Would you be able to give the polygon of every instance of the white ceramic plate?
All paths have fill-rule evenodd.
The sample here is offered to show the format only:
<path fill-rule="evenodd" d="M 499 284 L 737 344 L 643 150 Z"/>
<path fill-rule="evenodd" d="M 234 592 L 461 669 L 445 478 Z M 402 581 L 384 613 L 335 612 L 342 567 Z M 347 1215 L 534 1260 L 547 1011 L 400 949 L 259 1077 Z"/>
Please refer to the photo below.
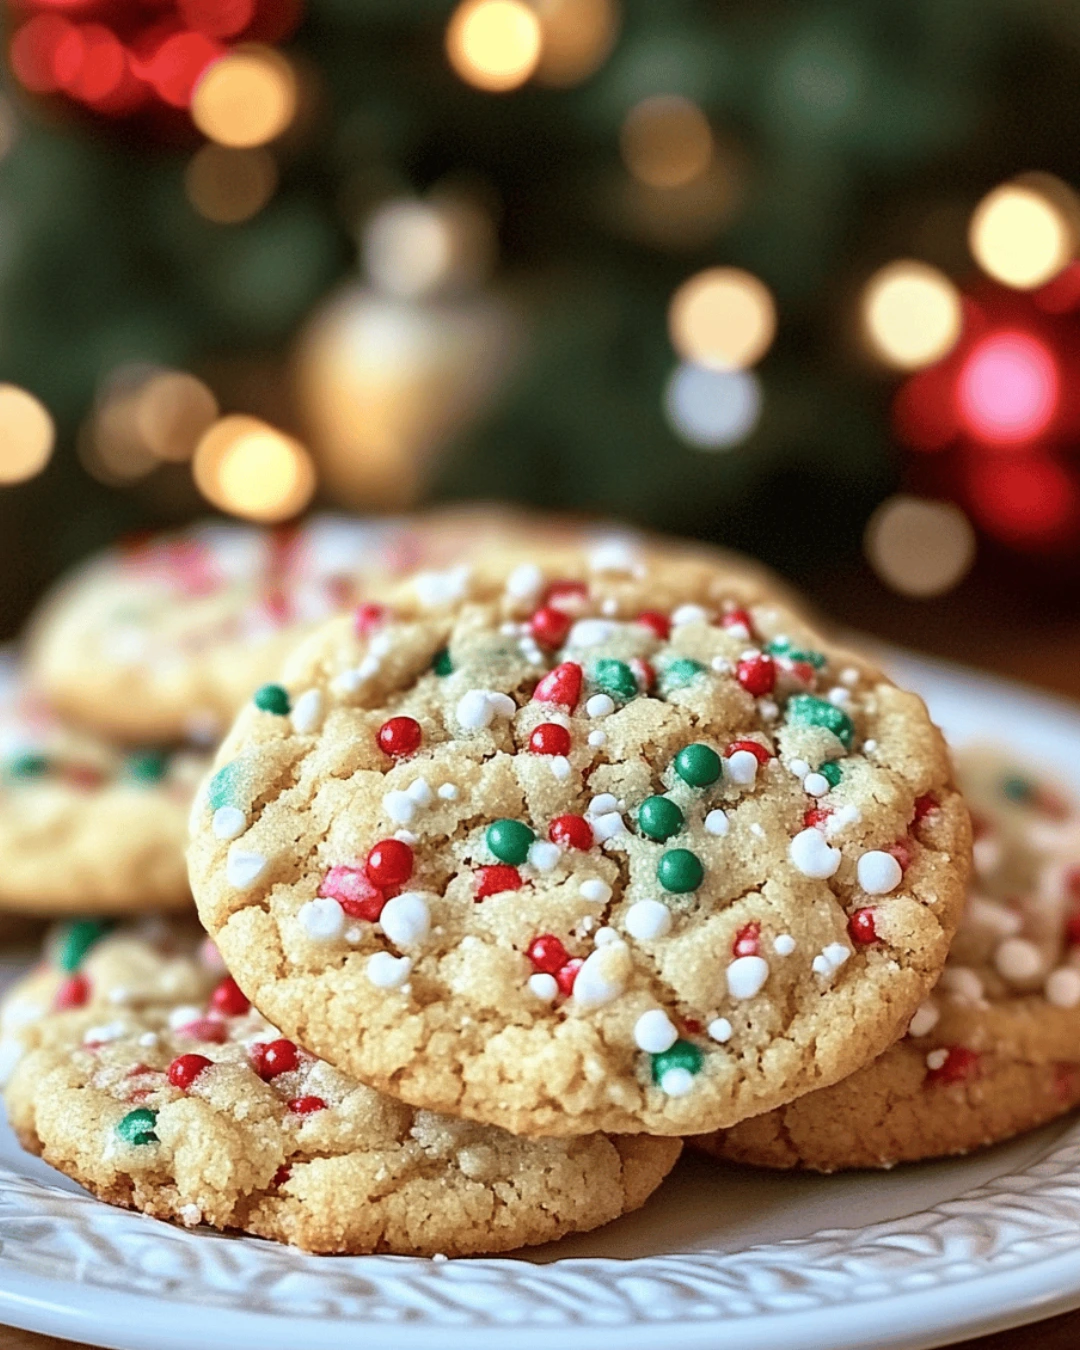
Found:
<path fill-rule="evenodd" d="M 123 1350 L 187 1350 L 194 1345 L 226 1345 L 232 1350 L 308 1350 L 354 1345 L 377 1350 L 659 1350 L 738 1346 L 740 1350 L 918 1350 L 1080 1306 L 1080 1123 L 1062 1122 L 1004 1146 L 961 1160 L 829 1178 L 756 1173 L 688 1157 L 645 1209 L 594 1234 L 510 1258 L 434 1262 L 408 1258 L 316 1258 L 262 1241 L 181 1229 L 105 1206 L 18 1148 L 6 1127 L 0 1140 L 0 1321 Z M 901 680 L 924 692 L 937 719 L 957 743 L 990 735 L 1049 765 L 1080 788 L 1080 714 L 1071 706 L 989 678 L 893 653 L 887 659 Z"/>

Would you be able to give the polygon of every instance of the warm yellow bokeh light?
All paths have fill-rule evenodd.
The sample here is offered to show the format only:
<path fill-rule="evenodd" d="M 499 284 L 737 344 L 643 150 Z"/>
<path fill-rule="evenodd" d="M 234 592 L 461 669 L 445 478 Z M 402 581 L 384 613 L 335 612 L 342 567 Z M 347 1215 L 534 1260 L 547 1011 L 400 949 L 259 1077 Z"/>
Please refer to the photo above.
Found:
<path fill-rule="evenodd" d="M 969 244 L 976 261 L 990 276 L 1008 286 L 1019 289 L 1033 289 L 1052 279 L 1071 260 L 1076 242 L 1069 219 L 1059 205 L 1033 187 L 1014 183 L 1000 186 L 985 197 L 973 213 L 969 228 Z"/>
<path fill-rule="evenodd" d="M 680 95 L 662 95 L 648 98 L 635 105 L 625 117 L 620 133 L 620 147 L 626 167 L 638 180 L 653 188 L 677 188 L 692 182 L 708 168 L 713 152 L 713 135 L 707 118 L 698 105 Z"/>
<path fill-rule="evenodd" d="M 915 260 L 899 260 L 882 268 L 870 278 L 863 291 L 860 303 L 862 324 L 869 344 L 880 360 L 896 369 L 913 370 L 939 360 L 952 349 L 960 335 L 963 316 L 959 292 L 949 278 L 932 266 Z"/>
<path fill-rule="evenodd" d="M 254 418 L 240 415 L 230 415 L 215 423 L 200 440 L 193 461 L 193 474 L 200 491 L 215 505 L 231 514 L 266 523 L 284 520 L 296 514 L 308 504 L 315 490 L 316 480 L 313 463 L 305 448 L 293 438 Z"/>
<path fill-rule="evenodd" d="M 281 135 L 293 121 L 297 106 L 297 83 L 291 64 L 279 53 L 269 49 L 246 47 L 236 49 L 209 65 L 196 84 L 191 100 L 191 114 L 196 126 L 210 139 L 231 148 L 252 148 L 263 145 Z"/>
<path fill-rule="evenodd" d="M 238 223 L 251 218 L 267 204 L 277 187 L 278 175 L 276 163 L 271 153 L 263 148 L 235 149 L 208 142 L 194 154 L 185 171 L 185 188 L 189 202 L 203 217 L 215 223 L 227 224 Z"/>
<path fill-rule="evenodd" d="M 20 387 L 0 382 L 0 484 L 12 484 L 31 478 L 42 470 L 49 461 L 55 442 L 55 425 L 47 409 L 35 396 Z"/>
<path fill-rule="evenodd" d="M 773 340 L 776 328 L 775 303 L 768 288 L 752 274 L 736 268 L 711 268 L 694 275 L 681 285 L 672 297 L 668 315 L 669 333 L 675 349 L 683 359 L 716 370 L 738 370 L 752 366 L 765 354 Z"/>
<path fill-rule="evenodd" d="M 218 408 L 214 394 L 203 382 L 188 373 L 177 371 L 165 371 L 151 377 L 139 391 L 135 408 L 135 427 L 142 443 L 159 460 L 184 461 L 191 457 L 201 437 L 217 418 Z"/>
<path fill-rule="evenodd" d="M 620 16 L 616 0 L 534 0 L 533 6 L 541 24 L 541 53 L 536 72 L 536 83 L 551 87 L 569 87 L 584 81 L 600 67 L 610 53 L 618 33 Z"/>
<path fill-rule="evenodd" d="M 866 529 L 865 548 L 868 559 L 881 580 L 893 590 L 906 596 L 926 598 L 942 594 L 957 585 L 970 569 L 975 557 L 976 541 L 973 527 L 964 512 L 955 504 L 898 494 L 883 502 L 872 515 Z"/>
<path fill-rule="evenodd" d="M 446 47 L 449 60 L 459 76 L 474 87 L 490 92 L 504 92 L 520 87 L 536 70 L 541 55 L 542 37 L 541 24 L 534 10 L 520 0 L 464 0 L 451 16 L 446 35 Z"/>

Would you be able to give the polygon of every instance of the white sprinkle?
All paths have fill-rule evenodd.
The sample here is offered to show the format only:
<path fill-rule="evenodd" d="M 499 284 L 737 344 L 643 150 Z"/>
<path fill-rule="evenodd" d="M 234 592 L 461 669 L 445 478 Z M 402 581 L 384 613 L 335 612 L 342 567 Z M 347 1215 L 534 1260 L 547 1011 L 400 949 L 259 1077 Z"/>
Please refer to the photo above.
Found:
<path fill-rule="evenodd" d="M 722 809 L 717 808 L 708 812 L 704 820 L 704 828 L 707 833 L 716 837 L 723 837 L 728 834 L 730 826 L 729 820 L 726 814 Z"/>
<path fill-rule="evenodd" d="M 376 655 L 370 653 L 365 656 L 356 669 L 357 678 L 362 682 L 371 678 L 378 673 L 381 668 L 381 662 Z"/>
<path fill-rule="evenodd" d="M 570 763 L 566 756 L 559 755 L 551 757 L 550 764 L 550 769 L 553 777 L 558 781 L 566 781 L 570 776 L 572 771 Z"/>
<path fill-rule="evenodd" d="M 345 926 L 345 916 L 340 904 L 332 898 L 318 898 L 303 904 L 298 913 L 298 920 L 309 938 L 319 941 L 335 940 L 341 937 Z"/>
<path fill-rule="evenodd" d="M 841 683 L 849 687 L 854 687 L 859 683 L 860 675 L 859 670 L 853 667 L 848 667 L 841 671 L 838 677 Z"/>
<path fill-rule="evenodd" d="M 594 748 L 598 748 L 602 747 L 606 744 L 607 738 L 606 733 L 598 729 L 589 733 L 587 739 L 588 745 Z"/>
<path fill-rule="evenodd" d="M 535 840 L 530 846 L 528 852 L 528 862 L 538 871 L 542 873 L 550 872 L 557 864 L 561 855 L 561 851 L 555 843 L 544 840 Z"/>
<path fill-rule="evenodd" d="M 574 979 L 573 1000 L 580 1007 L 597 1007 L 611 1002 L 623 992 L 631 967 L 628 947 L 621 940 L 596 949 L 585 960 Z"/>
<path fill-rule="evenodd" d="M 601 607 L 601 612 L 606 616 L 612 617 L 618 614 L 618 601 L 613 597 L 609 597 L 602 602 Z"/>
<path fill-rule="evenodd" d="M 238 837 L 245 829 L 247 825 L 247 820 L 244 812 L 233 806 L 223 806 L 215 811 L 212 820 L 212 829 L 216 838 L 223 840 L 232 840 Z"/>
<path fill-rule="evenodd" d="M 830 703 L 841 708 L 847 708 L 851 703 L 851 694 L 849 689 L 837 686 L 829 690 L 827 694 L 827 698 Z"/>
<path fill-rule="evenodd" d="M 785 933 L 777 936 L 773 943 L 773 949 L 777 955 L 784 957 L 792 954 L 796 948 L 796 941 L 791 935 Z"/>
<path fill-rule="evenodd" d="M 1063 1008 L 1073 1008 L 1080 1004 L 1080 971 L 1070 967 L 1059 967 L 1050 973 L 1045 983 L 1045 996 L 1053 1006 Z"/>
<path fill-rule="evenodd" d="M 787 766 L 792 773 L 801 780 L 812 771 L 809 763 L 802 759 L 797 758 L 790 761 Z"/>
<path fill-rule="evenodd" d="M 760 956 L 749 955 L 736 958 L 727 966 L 726 979 L 728 992 L 734 998 L 742 1000 L 754 997 L 764 985 L 769 975 L 769 964 Z"/>
<path fill-rule="evenodd" d="M 684 604 L 675 609 L 671 616 L 671 621 L 673 628 L 693 623 L 707 622 L 708 616 L 707 611 L 701 606 L 694 604 Z"/>
<path fill-rule="evenodd" d="M 859 823 L 862 818 L 861 813 L 854 805 L 848 804 L 833 812 L 825 822 L 825 829 L 826 837 L 830 839 L 841 832 L 849 825 Z"/>
<path fill-rule="evenodd" d="M 608 694 L 594 694 L 586 701 L 585 708 L 587 716 L 594 719 L 610 715 L 615 709 L 615 703 Z"/>
<path fill-rule="evenodd" d="M 141 1034 L 138 1038 L 138 1043 L 140 1047 L 147 1048 L 152 1048 L 158 1046 L 160 1039 L 158 1034 L 152 1031 L 148 1031 Z"/>
<path fill-rule="evenodd" d="M 418 944 L 426 938 L 430 930 L 430 910 L 427 902 L 419 892 L 405 892 L 386 901 L 379 917 L 379 923 L 385 936 L 397 947 L 404 948 Z"/>
<path fill-rule="evenodd" d="M 579 892 L 583 899 L 591 903 L 606 904 L 612 897 L 612 888 L 607 882 L 600 878 L 589 878 L 580 883 Z"/>
<path fill-rule="evenodd" d="M 433 800 L 432 790 L 426 780 L 422 777 L 415 780 L 407 789 L 408 796 L 420 807 L 427 807 Z"/>
<path fill-rule="evenodd" d="M 515 600 L 529 600 L 537 594 L 543 585 L 543 572 L 535 563 L 525 562 L 514 568 L 507 579 L 505 588 L 508 595 Z"/>
<path fill-rule="evenodd" d="M 707 1031 L 710 1038 L 719 1043 L 723 1044 L 730 1040 L 733 1033 L 733 1029 L 728 1019 L 720 1017 L 713 1020 L 708 1024 Z"/>
<path fill-rule="evenodd" d="M 529 634 L 520 639 L 518 646 L 521 652 L 531 664 L 543 666 L 545 662 L 543 654 L 537 642 Z"/>
<path fill-rule="evenodd" d="M 595 838 L 598 842 L 604 843 L 627 830 L 620 812 L 610 811 L 590 818 L 590 822 Z"/>
<path fill-rule="evenodd" d="M 459 565 L 441 572 L 437 571 L 427 571 L 419 573 L 414 577 L 413 586 L 420 603 L 426 607 L 432 608 L 450 604 L 463 598 L 466 593 L 470 576 L 470 567 Z"/>
<path fill-rule="evenodd" d="M 167 1019 L 169 1028 L 174 1031 L 187 1026 L 203 1017 L 203 1009 L 198 1005 L 180 1005 L 171 1009 Z"/>
<path fill-rule="evenodd" d="M 243 890 L 253 886 L 266 872 L 269 860 L 263 854 L 234 848 L 229 851 L 226 866 L 226 877 L 232 887 Z"/>
<path fill-rule="evenodd" d="M 758 701 L 758 707 L 759 713 L 762 719 L 768 722 L 773 722 L 778 718 L 780 709 L 773 699 L 763 698 Z"/>
<path fill-rule="evenodd" d="M 803 875 L 816 879 L 826 879 L 832 877 L 839 868 L 842 858 L 841 850 L 830 847 L 820 831 L 814 828 L 809 828 L 802 831 L 792 839 L 789 848 L 789 856 L 792 863 Z"/>
<path fill-rule="evenodd" d="M 939 981 L 939 988 L 961 1001 L 977 1004 L 984 998 L 984 988 L 983 981 L 977 972 L 970 967 L 959 965 L 951 965 L 946 967 Z"/>
<path fill-rule="evenodd" d="M 863 742 L 863 750 L 865 754 L 871 754 L 875 753 L 878 747 L 875 739 L 870 738 Z"/>
<path fill-rule="evenodd" d="M 714 656 L 710 663 L 711 669 L 715 672 L 722 675 L 731 673 L 733 669 L 731 662 L 722 656 Z"/>
<path fill-rule="evenodd" d="M 390 952 L 381 951 L 373 954 L 368 960 L 366 967 L 367 978 L 375 986 L 381 988 L 397 988 L 407 983 L 413 962 L 407 957 L 395 957 Z"/>
<path fill-rule="evenodd" d="M 363 678 L 357 669 L 348 669 L 341 672 L 333 679 L 331 686 L 335 693 L 348 695 L 356 692 L 363 682 Z"/>
<path fill-rule="evenodd" d="M 1043 969 L 1043 961 L 1039 948 L 1029 940 L 1017 937 L 1010 937 L 1001 942 L 997 947 L 994 954 L 994 964 L 1001 976 L 1008 981 L 1027 982 L 1037 977 Z"/>
<path fill-rule="evenodd" d="M 633 1034 L 636 1046 L 647 1053 L 656 1054 L 668 1050 L 678 1038 L 678 1030 L 663 1009 L 655 1008 L 641 1014 L 635 1022 Z"/>
<path fill-rule="evenodd" d="M 504 692 L 488 691 L 487 697 L 495 715 L 502 718 L 509 718 L 514 716 L 517 711 L 517 705 L 511 697 Z"/>
<path fill-rule="evenodd" d="M 857 864 L 857 873 L 859 885 L 868 895 L 882 895 L 892 892 L 902 879 L 902 869 L 897 859 L 889 853 L 879 850 L 871 850 L 861 855 Z"/>
<path fill-rule="evenodd" d="M 625 539 L 615 537 L 598 542 L 589 552 L 589 564 L 592 570 L 598 572 L 633 573 L 638 561 L 638 553 L 633 544 Z"/>
<path fill-rule="evenodd" d="M 928 1000 L 920 1005 L 910 1021 L 907 1034 L 916 1038 L 924 1036 L 930 1032 L 940 1019 L 940 1012 L 934 1003 Z"/>
<path fill-rule="evenodd" d="M 368 646 L 369 654 L 376 657 L 383 657 L 391 651 L 393 644 L 390 632 L 382 631 L 375 634 L 370 640 Z"/>
<path fill-rule="evenodd" d="M 812 963 L 812 969 L 816 974 L 828 977 L 833 975 L 849 958 L 851 953 L 848 947 L 840 943 L 832 943 L 827 945 L 819 955 L 815 957 Z"/>
<path fill-rule="evenodd" d="M 464 694 L 457 703 L 455 713 L 459 725 L 465 730 L 476 730 L 488 727 L 495 718 L 495 710 L 487 690 L 473 689 Z"/>
<path fill-rule="evenodd" d="M 519 625 L 512 621 L 508 621 L 500 625 L 500 631 L 503 636 L 513 636 L 519 633 Z"/>
<path fill-rule="evenodd" d="M 456 800 L 460 792 L 454 783 L 443 783 L 437 790 L 439 798 L 444 800 L 451 801 Z"/>
<path fill-rule="evenodd" d="M 583 918 L 578 925 L 577 935 L 589 935 L 597 926 L 597 919 L 590 915 Z"/>
<path fill-rule="evenodd" d="M 406 825 L 413 820 L 416 810 L 416 803 L 408 792 L 400 790 L 392 790 L 384 794 L 382 801 L 383 808 L 390 820 L 397 824 Z"/>
<path fill-rule="evenodd" d="M 925 1060 L 927 1067 L 933 1071 L 935 1071 L 943 1067 L 948 1058 L 948 1050 L 944 1048 L 938 1048 L 927 1053 Z"/>
<path fill-rule="evenodd" d="M 121 1021 L 115 1021 L 110 1023 L 87 1028 L 83 1034 L 83 1043 L 97 1042 L 102 1043 L 108 1043 L 116 1040 L 125 1035 L 128 1029 L 127 1024 Z"/>
<path fill-rule="evenodd" d="M 123 1004 L 131 1001 L 132 997 L 131 989 L 121 986 L 115 986 L 107 992 L 108 1002 L 116 1004 Z"/>
<path fill-rule="evenodd" d="M 597 947 L 609 945 L 614 942 L 618 942 L 622 940 L 617 930 L 609 926 L 604 926 L 597 929 L 594 935 L 594 942 Z"/>
<path fill-rule="evenodd" d="M 352 925 L 345 931 L 344 936 L 347 942 L 354 945 L 358 944 L 365 936 L 364 929 L 358 925 Z"/>
<path fill-rule="evenodd" d="M 602 814 L 619 809 L 619 800 L 612 793 L 602 793 L 592 798 L 587 809 L 587 814 L 592 815 Z"/>
<path fill-rule="evenodd" d="M 624 918 L 625 929 L 634 939 L 647 941 L 665 936 L 670 931 L 672 924 L 671 912 L 666 905 L 653 899 L 646 899 L 635 902 L 628 910 Z"/>
<path fill-rule="evenodd" d="M 294 703 L 291 715 L 292 724 L 295 731 L 301 734 L 310 734 L 317 730 L 321 723 L 323 714 L 323 696 L 319 689 L 311 688 L 299 695 Z"/>
<path fill-rule="evenodd" d="M 820 773 L 815 772 L 807 774 L 803 781 L 804 791 L 809 795 L 816 798 L 826 795 L 830 789 L 829 781 Z"/>
<path fill-rule="evenodd" d="M 583 648 L 594 647 L 609 641 L 616 631 L 617 624 L 608 619 L 585 618 L 575 622 L 569 633 L 568 646 Z"/>
<path fill-rule="evenodd" d="M 542 1001 L 548 1003 L 553 1002 L 559 993 L 557 981 L 553 975 L 546 973 L 535 973 L 527 980 L 528 988 L 533 995 Z"/>
<path fill-rule="evenodd" d="M 757 757 L 751 752 L 747 750 L 737 750 L 725 760 L 725 775 L 728 780 L 739 786 L 748 786 L 754 783 L 759 765 Z"/>
<path fill-rule="evenodd" d="M 761 838 L 765 838 L 765 831 L 763 826 L 758 822 L 753 822 L 749 827 L 751 833 L 756 837 Z"/>
<path fill-rule="evenodd" d="M 694 1076 L 686 1069 L 682 1067 L 672 1067 L 663 1073 L 658 1086 L 669 1097 L 681 1097 L 687 1095 L 692 1091 L 694 1083 Z"/>

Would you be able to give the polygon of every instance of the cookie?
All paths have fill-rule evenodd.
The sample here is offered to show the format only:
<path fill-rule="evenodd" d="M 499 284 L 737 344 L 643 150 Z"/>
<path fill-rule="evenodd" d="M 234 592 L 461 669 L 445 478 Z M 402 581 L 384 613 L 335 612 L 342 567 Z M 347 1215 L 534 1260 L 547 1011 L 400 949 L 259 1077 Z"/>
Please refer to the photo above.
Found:
<path fill-rule="evenodd" d="M 464 1255 L 508 1250 L 592 1229 L 642 1205 L 675 1163 L 681 1142 L 637 1136 L 524 1141 L 499 1130 L 413 1109 L 360 1085 L 285 1040 L 239 997 L 229 1006 L 210 1004 L 192 1025 L 187 1007 L 124 1008 L 103 1026 L 88 1012 L 50 1014 L 34 1028 L 33 1045 L 15 1067 L 5 1095 L 10 1121 L 25 1146 L 106 1201 L 191 1227 L 202 1223 L 290 1243 L 314 1252 Z"/>
<path fill-rule="evenodd" d="M 67 724 L 11 685 L 0 691 L 0 908 L 35 913 L 116 913 L 191 906 L 184 854 L 191 800 L 209 761 L 205 753 L 147 748 L 127 749 Z"/>
<path fill-rule="evenodd" d="M 721 1158 L 765 1166 L 829 1171 L 854 1167 L 877 1167 L 964 1152 L 1008 1138 L 1051 1120 L 1080 1102 L 1080 814 L 1062 790 L 998 750 L 960 756 L 960 782 L 973 812 L 975 875 L 945 971 L 931 997 L 918 1010 L 904 1039 L 871 1065 L 834 1086 L 693 1144 Z"/>
<path fill-rule="evenodd" d="M 969 826 L 942 741 L 921 704 L 859 659 L 832 649 L 749 576 L 711 562 L 619 547 L 548 554 L 507 569 L 495 562 L 416 575 L 381 607 L 367 605 L 319 630 L 241 714 L 194 809 L 190 873 L 200 914 L 239 984 L 274 1025 L 344 1072 L 412 1104 L 538 1136 L 613 1131 L 685 1134 L 730 1123 L 853 1072 L 895 1040 L 941 970 L 959 912 L 969 859 Z M 870 941 L 855 917 L 873 903 L 878 925 Z"/>

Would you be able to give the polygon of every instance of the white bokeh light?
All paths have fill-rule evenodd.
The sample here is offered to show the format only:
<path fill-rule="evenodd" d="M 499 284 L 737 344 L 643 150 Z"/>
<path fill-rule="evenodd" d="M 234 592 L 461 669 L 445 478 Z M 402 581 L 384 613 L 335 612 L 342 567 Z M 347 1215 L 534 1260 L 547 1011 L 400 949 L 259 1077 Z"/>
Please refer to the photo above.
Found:
<path fill-rule="evenodd" d="M 757 425 L 762 409 L 762 388 L 759 378 L 752 372 L 743 370 L 727 371 L 710 369 L 684 361 L 676 368 L 665 389 L 664 408 L 669 423 L 680 438 L 696 448 L 711 451 L 727 449 L 745 440 Z"/>

